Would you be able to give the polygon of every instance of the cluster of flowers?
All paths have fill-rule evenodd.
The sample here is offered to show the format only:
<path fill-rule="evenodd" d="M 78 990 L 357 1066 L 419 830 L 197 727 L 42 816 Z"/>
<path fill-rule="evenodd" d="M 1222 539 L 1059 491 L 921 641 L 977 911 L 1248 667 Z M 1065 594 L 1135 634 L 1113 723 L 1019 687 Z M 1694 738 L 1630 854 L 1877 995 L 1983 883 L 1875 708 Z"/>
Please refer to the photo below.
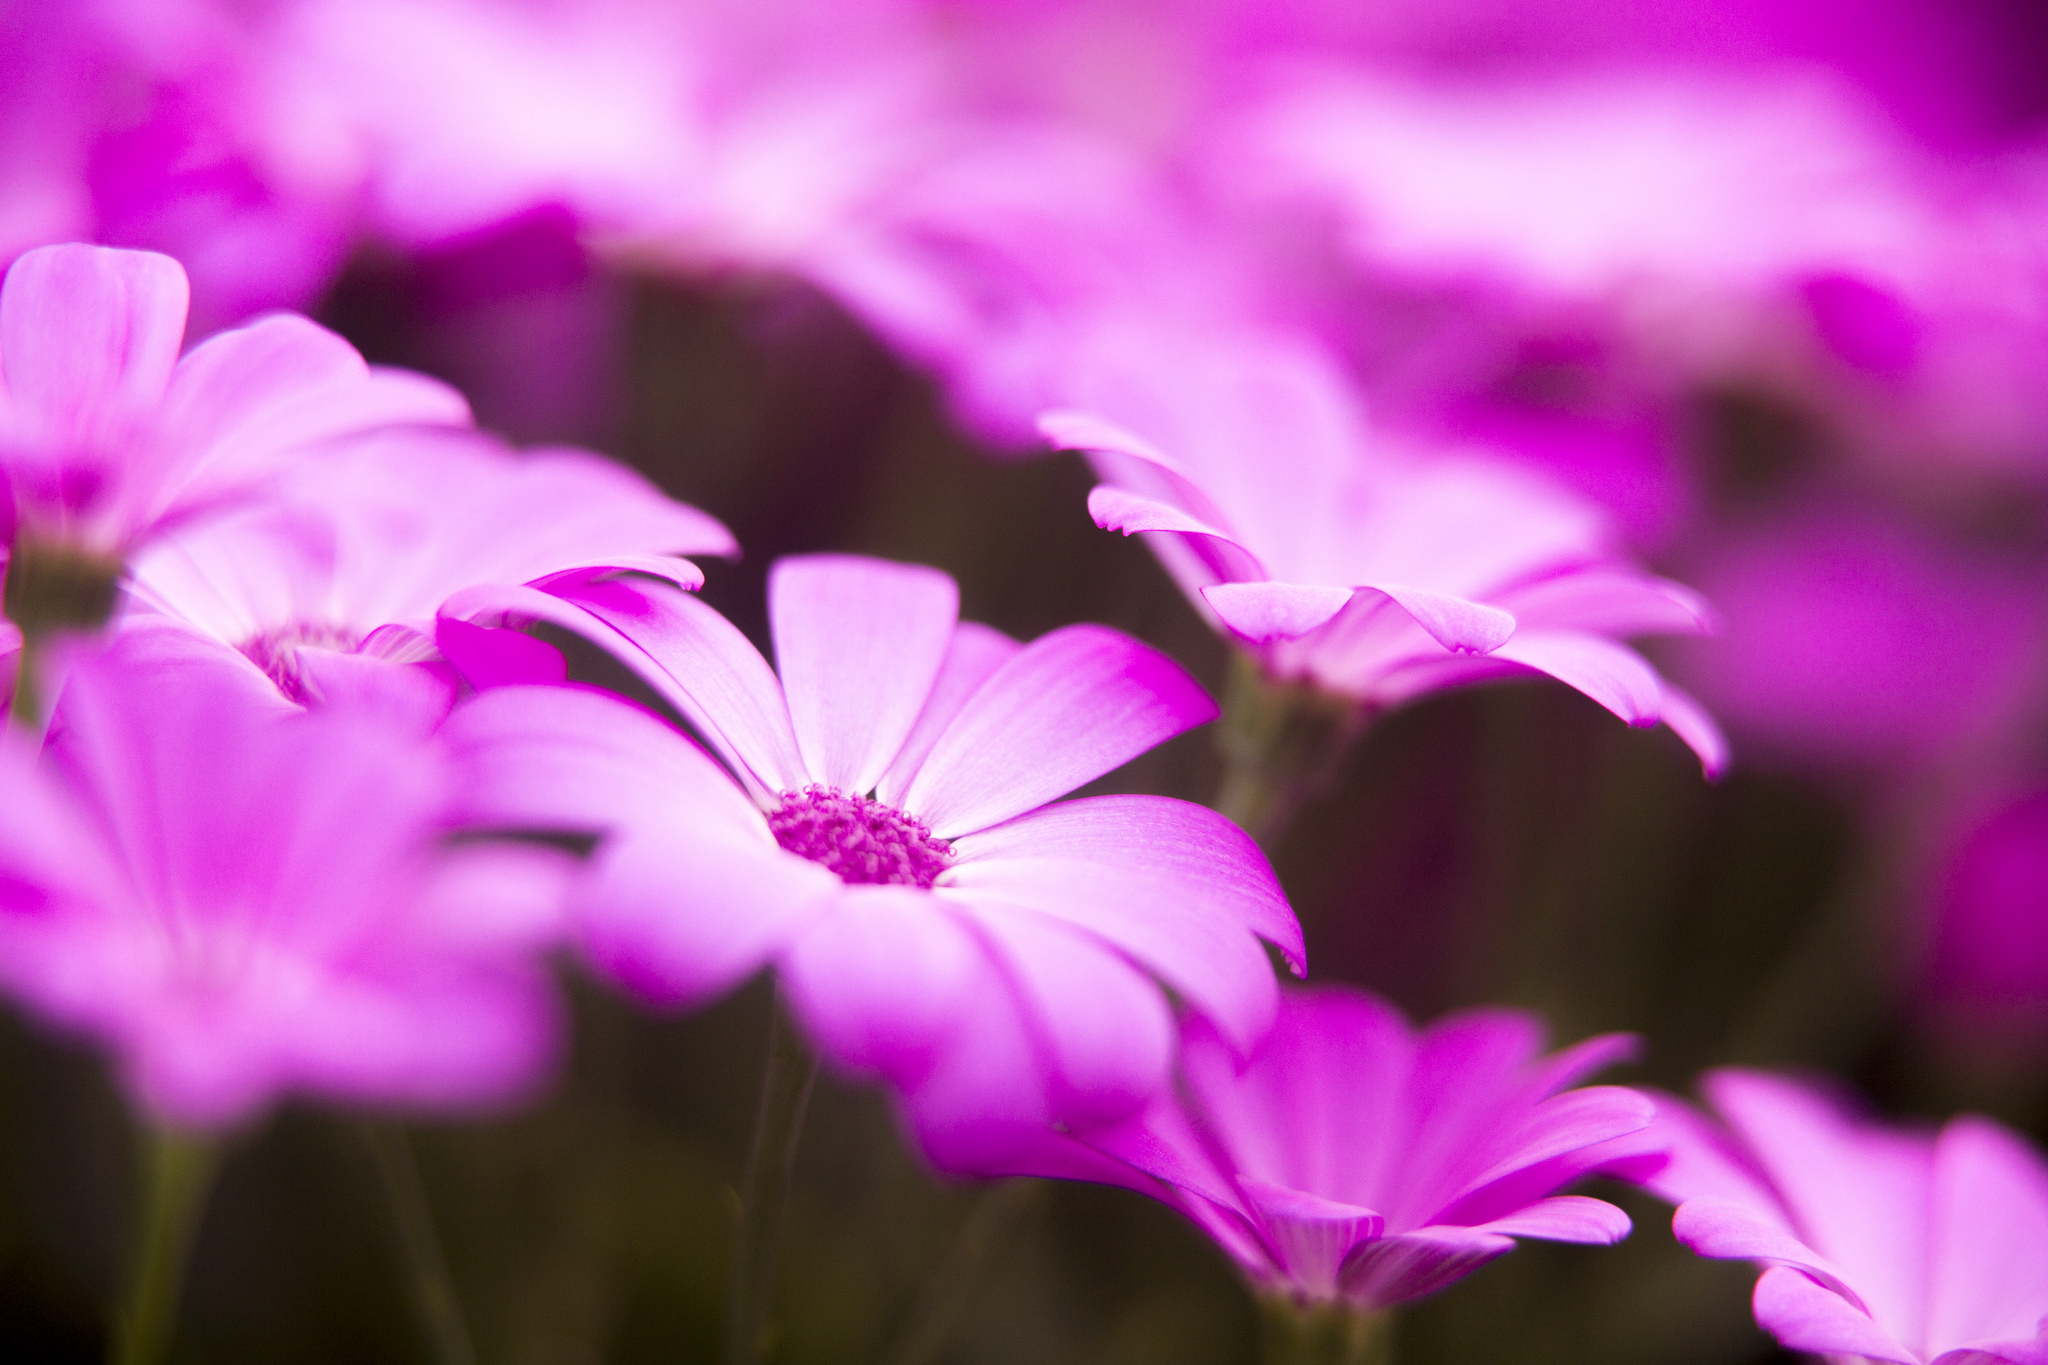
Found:
<path fill-rule="evenodd" d="M 1075 624 L 1025 644 L 959 618 L 955 584 L 937 570 L 836 555 L 783 559 L 769 576 L 775 666 L 690 591 L 702 578 L 688 558 L 737 550 L 719 522 L 581 450 L 510 451 L 473 428 L 461 397 L 423 376 L 368 367 L 346 342 L 300 316 L 273 315 L 185 350 L 186 275 L 164 255 L 65 244 L 23 254 L 0 289 L 0 449 L 16 719 L 0 747 L 0 983 L 21 1002 L 108 1045 L 141 1112 L 173 1129 L 222 1130 L 294 1091 L 356 1105 L 463 1108 L 519 1097 L 541 1081 L 561 1040 L 544 954 L 567 945 L 643 1000 L 692 1005 L 770 967 L 802 1032 L 837 1071 L 886 1085 L 921 1151 L 947 1171 L 1105 1180 L 1145 1191 L 1187 1213 L 1280 1300 L 1380 1308 L 1437 1290 L 1528 1236 L 1600 1244 L 1629 1230 L 1619 1209 L 1555 1191 L 1596 1170 L 1636 1180 L 1679 1204 L 1679 1235 L 1704 1254 L 1759 1260 L 1758 1318 L 1792 1347 L 1899 1362 L 2039 1361 L 2048 1347 L 2048 1163 L 1995 1124 L 1962 1118 L 1933 1138 L 1870 1125 L 1808 1086 L 1740 1072 L 1709 1080 L 1720 1126 L 1676 1100 L 1574 1082 L 1628 1053 L 1628 1039 L 1602 1037 L 1544 1059 L 1534 1021 L 1506 1011 L 1459 1016 L 1421 1032 L 1359 991 L 1281 989 L 1260 940 L 1302 974 L 1302 932 L 1256 843 L 1222 814 L 1160 796 L 1061 797 L 1218 711 L 1176 663 L 1114 630 Z M 1344 412 L 1319 408 L 1289 355 L 1238 356 L 1208 395 L 1226 410 L 1262 395 L 1299 427 L 1300 487 L 1230 456 L 1231 422 L 1190 415 L 1171 454 L 1096 415 L 1053 413 L 1046 431 L 1098 460 L 1097 520 L 1151 538 L 1190 593 L 1277 686 L 1309 684 L 1360 712 L 1509 668 L 1554 674 L 1637 722 L 1666 719 L 1716 767 L 1724 751 L 1710 721 L 1613 637 L 1701 623 L 1692 595 L 1605 553 L 1569 500 L 1480 465 L 1361 465 Z M 532 622 L 580 634 L 627 663 L 686 724 L 576 682 Z M 1382 528 L 1361 546 L 1334 517 Z"/>

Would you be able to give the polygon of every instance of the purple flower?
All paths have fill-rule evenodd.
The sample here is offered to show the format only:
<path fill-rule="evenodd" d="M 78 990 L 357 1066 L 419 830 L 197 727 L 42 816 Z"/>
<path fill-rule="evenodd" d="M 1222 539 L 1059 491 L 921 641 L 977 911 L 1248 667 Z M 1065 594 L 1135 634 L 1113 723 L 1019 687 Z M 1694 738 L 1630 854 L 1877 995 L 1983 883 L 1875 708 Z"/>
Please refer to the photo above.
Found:
<path fill-rule="evenodd" d="M 591 956 L 638 994 L 673 1003 L 700 1001 L 772 963 L 800 1021 L 831 1063 L 893 1085 L 925 1150 L 943 1166 L 978 1169 L 1057 1122 L 1080 1127 L 1124 1117 L 1167 1080 L 1174 1028 L 1155 975 L 1239 1049 L 1251 1047 L 1271 1019 L 1277 989 L 1258 935 L 1301 968 L 1301 933 L 1262 855 L 1238 828 L 1202 807 L 1140 794 L 1053 800 L 1215 713 L 1214 705 L 1172 661 L 1113 630 L 1078 624 L 1022 645 L 986 627 L 958 622 L 955 583 L 937 570 L 850 557 L 783 559 L 770 572 L 770 605 L 780 678 L 731 624 L 689 595 L 664 586 L 598 581 L 508 600 L 513 613 L 545 614 L 608 644 L 685 715 L 730 767 L 723 768 L 671 726 L 609 696 L 570 688 L 503 687 L 457 710 L 448 733 L 487 744 L 496 819 L 606 832 L 582 900 L 582 933 Z"/>
<path fill-rule="evenodd" d="M 1494 1010 L 1455 1015 L 1417 1033 L 1394 1008 L 1359 990 L 1327 988 L 1284 993 L 1275 1027 L 1246 1064 L 1204 1022 L 1190 1019 L 1182 1037 L 1183 1092 L 1163 1095 L 1141 1116 L 1076 1140 L 1056 1139 L 1027 1170 L 1123 1184 L 1161 1198 L 1197 1222 L 1264 1288 L 1310 1302 L 1340 1300 L 1366 1310 L 1386 1307 L 1437 1291 L 1511 1249 L 1516 1236 L 1606 1245 L 1627 1236 L 1628 1216 L 1601 1200 L 1552 1192 L 1639 1149 L 1656 1107 L 1635 1091 L 1609 1086 L 1566 1088 L 1632 1051 L 1631 1038 L 1602 1036 L 1540 1058 L 1541 1026 L 1526 1014 Z"/>
<path fill-rule="evenodd" d="M 563 664 L 553 650 L 526 637 L 435 617 L 451 594 L 477 584 L 538 585 L 633 568 L 695 588 L 702 574 L 679 553 L 733 554 L 738 548 L 722 524 L 694 508 L 669 500 L 632 471 L 584 451 L 546 448 L 518 456 L 479 434 L 406 430 L 358 440 L 291 465 L 263 501 L 166 534 L 135 560 L 134 597 L 242 652 L 295 699 L 311 699 L 350 689 L 368 667 L 451 658 L 473 682 L 561 680 Z"/>
<path fill-rule="evenodd" d="M 338 708 L 308 714 L 284 702 L 268 685 L 173 633 L 142 630 L 71 670 L 47 751 L 38 757 L 15 731 L 0 736 L 0 983 L 51 1022 L 95 1036 L 113 1049 L 132 1097 L 160 1121 L 207 1128 L 235 1122 L 287 1091 L 360 1102 L 449 1107 L 504 1101 L 532 1083 L 555 1050 L 556 1008 L 534 950 L 559 936 L 567 861 L 550 849 L 448 839 L 463 823 L 474 776 L 451 751 L 369 712 Z"/>
<path fill-rule="evenodd" d="M 467 407 L 456 393 L 422 376 L 370 368 L 345 341 L 301 316 L 275 315 L 213 337 L 179 358 L 188 300 L 186 274 L 176 261 L 154 253 L 62 244 L 30 251 L 13 263 L 0 290 L 0 471 L 10 495 L 0 521 L 11 551 L 31 541 L 117 562 L 154 533 L 242 494 L 275 472 L 285 457 L 334 438 L 395 423 L 466 423 Z"/>
<path fill-rule="evenodd" d="M 1929 909 L 1928 950 L 1920 992 L 1937 1028 L 1958 1051 L 1976 1065 L 2000 1054 L 2023 1065 L 2048 1051 L 2048 917 L 2041 908 L 2048 900 L 2048 791 L 2036 790 L 1978 817 L 1948 853 Z"/>
<path fill-rule="evenodd" d="M 1678 1206 L 1673 1228 L 1680 1240 L 1705 1257 L 1752 1259 L 1766 1267 L 1753 1297 L 1757 1321 L 1791 1350 L 1909 1365 L 2036 1365 L 2048 1357 L 2048 1161 L 2015 1134 L 1983 1117 L 1958 1116 L 1936 1133 L 1893 1127 L 1864 1118 L 1818 1087 L 1760 1073 L 1731 1069 L 1708 1074 L 1702 1085 L 1726 1127 L 1673 1100 L 1660 1105 L 1658 1124 L 1672 1143 L 1670 1163 L 1644 1183 Z"/>
<path fill-rule="evenodd" d="M 1634 725 L 1668 724 L 1696 751 L 1711 775 L 1726 765 L 1726 744 L 1707 713 L 1615 637 L 1707 629 L 1706 606 L 1686 588 L 1645 574 L 1620 555 L 1598 508 L 1524 471 L 1475 453 L 1416 453 L 1368 432 L 1345 383 L 1323 353 L 1290 337 L 1244 334 L 1174 343 L 1160 337 L 1102 352 L 1094 371 L 1095 412 L 1059 411 L 1040 419 L 1051 442 L 1088 453 L 1103 479 L 1088 501 L 1099 526 L 1144 534 L 1199 609 L 1252 653 L 1272 677 L 1304 680 L 1375 709 L 1444 687 L 1504 675 L 1542 673 L 1563 680 Z"/>

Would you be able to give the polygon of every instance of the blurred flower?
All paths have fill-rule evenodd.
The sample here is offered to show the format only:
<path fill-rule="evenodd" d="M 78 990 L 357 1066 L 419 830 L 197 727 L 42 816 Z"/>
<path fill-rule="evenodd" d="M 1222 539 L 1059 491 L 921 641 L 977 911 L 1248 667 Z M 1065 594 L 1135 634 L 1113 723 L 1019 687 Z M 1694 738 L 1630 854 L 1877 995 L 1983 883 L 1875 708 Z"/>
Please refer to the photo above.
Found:
<path fill-rule="evenodd" d="M 1628 1235 L 1628 1216 L 1601 1200 L 1552 1192 L 1639 1151 L 1655 1106 L 1635 1091 L 1609 1086 L 1566 1088 L 1632 1052 L 1632 1039 L 1610 1034 L 1540 1059 L 1541 1027 L 1531 1016 L 1509 1011 L 1479 1011 L 1447 1018 L 1418 1033 L 1390 1005 L 1351 987 L 1285 992 L 1274 1029 L 1245 1063 L 1201 1020 L 1189 1020 L 1182 1034 L 1183 1093 L 1163 1095 L 1136 1119 L 1046 1147 L 1041 1173 L 1111 1181 L 1155 1195 L 1195 1220 L 1262 1286 L 1307 1302 L 1340 1300 L 1362 1309 L 1383 1308 L 1437 1291 L 1513 1248 L 1515 1236 L 1606 1244 Z"/>
<path fill-rule="evenodd" d="M 290 466 L 264 500 L 167 533 L 136 558 L 133 597 L 237 649 L 294 699 L 326 698 L 359 685 L 364 667 L 452 658 L 472 682 L 561 680 L 564 665 L 552 648 L 523 636 L 435 618 L 450 595 L 477 584 L 535 585 L 633 569 L 695 588 L 702 574 L 679 554 L 733 554 L 738 547 L 722 525 L 697 509 L 669 500 L 634 472 L 588 452 L 550 448 L 517 455 L 471 432 L 400 431 L 350 442 Z"/>
<path fill-rule="evenodd" d="M 532 1083 L 555 1050 L 556 1019 L 548 982 L 534 952 L 559 935 L 567 859 L 537 846 L 452 841 L 475 778 L 445 749 L 369 713 L 340 709 L 303 714 L 262 683 L 173 632 L 141 630 L 71 670 L 46 754 L 39 756 L 13 731 L 0 740 L 0 982 L 50 1021 L 97 1036 L 115 1050 L 133 1098 L 159 1121 L 208 1128 L 234 1122 L 289 1091 L 361 1103 L 459 1107 L 504 1100 Z"/>
<path fill-rule="evenodd" d="M 0 43 L 10 55 L 0 88 L 0 259 L 40 243 L 76 239 L 163 251 L 182 260 L 193 280 L 193 333 L 199 336 L 268 308 L 309 306 L 340 266 L 349 241 L 360 165 L 318 90 L 291 75 L 250 9 L 207 0 L 85 0 L 77 5 L 13 5 L 0 21 Z"/>
<path fill-rule="evenodd" d="M 500 688 L 457 711 L 449 730 L 490 746 L 488 797 L 501 820 L 605 832 L 581 910 L 588 951 L 631 989 L 660 1001 L 695 1002 L 773 963 L 796 1015 L 832 1064 L 894 1085 L 925 1151 L 942 1166 L 976 1168 L 1059 1121 L 1079 1128 L 1126 1115 L 1166 1084 L 1172 1046 L 1172 1014 L 1152 971 L 1241 1050 L 1253 1045 L 1272 1017 L 1276 990 L 1261 936 L 1300 970 L 1301 934 L 1264 859 L 1246 835 L 1210 810 L 1148 795 L 1055 799 L 1216 712 L 1172 661 L 1101 626 L 1068 626 L 1027 645 L 958 619 L 955 583 L 937 570 L 825 555 L 779 561 L 770 574 L 770 605 L 781 679 L 723 617 L 674 589 L 614 581 L 565 587 L 560 599 L 500 597 L 514 613 L 546 616 L 603 641 L 681 711 L 731 767 L 728 773 L 673 728 L 603 694 L 556 688 Z"/>
<path fill-rule="evenodd" d="M 279 314 L 216 336 L 178 357 L 189 295 L 185 273 L 175 260 L 153 253 L 64 244 L 30 251 L 13 264 L 0 291 L 0 463 L 11 497 L 2 525 L 15 555 L 30 543 L 118 561 L 147 539 L 201 511 L 244 495 L 277 472 L 286 457 L 337 437 L 401 423 L 466 423 L 467 407 L 456 393 L 422 376 L 367 367 L 349 343 L 302 317 Z"/>
<path fill-rule="evenodd" d="M 2038 587 L 1987 557 L 1950 549 L 1894 520 L 1825 506 L 1785 511 L 1757 528 L 1727 536 L 1708 550 L 1697 575 L 1724 616 L 1725 634 L 1709 648 L 1686 649 L 1681 657 L 1686 675 L 1740 736 L 1776 752 L 1841 761 L 1928 761 L 2009 732 L 2037 686 L 2044 637 Z"/>
<path fill-rule="evenodd" d="M 1274 680 L 1305 680 L 1368 708 L 1384 708 L 1446 686 L 1533 671 L 1562 679 L 1634 725 L 1669 724 L 1716 774 L 1726 763 L 1726 747 L 1710 716 L 1614 637 L 1653 632 L 1700 633 L 1709 623 L 1703 602 L 1683 587 L 1649 576 L 1622 558 L 1598 509 L 1532 474 L 1474 452 L 1417 453 L 1369 433 L 1342 379 L 1319 352 L 1281 337 L 1243 335 L 1189 342 L 1149 336 L 1101 356 L 1091 371 L 1092 410 L 1053 412 L 1040 420 L 1049 441 L 1088 453 L 1103 480 L 1088 499 L 1098 526 L 1144 533 L 1198 609 L 1250 651 Z"/>
<path fill-rule="evenodd" d="M 2048 1347 L 2048 1163 L 2021 1138 L 1989 1120 L 1967 1115 L 1952 1120 L 1937 1134 L 1887 1126 L 1864 1118 L 1818 1087 L 1756 1072 L 1731 1069 L 1710 1073 L 1701 1085 L 1727 1127 L 1721 1128 L 1676 1100 L 1661 1103 L 1657 1125 L 1672 1141 L 1670 1163 L 1644 1183 L 1678 1206 L 1673 1228 L 1679 1239 L 1703 1256 L 1752 1259 L 1766 1266 L 1753 1298 L 1757 1321 L 1791 1350 L 1910 1365 L 2035 1365 Z"/>
<path fill-rule="evenodd" d="M 1932 904 L 1931 945 L 1922 989 L 1944 1025 L 1962 1037 L 1973 1057 L 2000 1050 L 2038 1051 L 2048 1040 L 2048 885 L 2048 793 L 2036 791 L 1992 812 L 1969 831 L 1949 858 Z"/>

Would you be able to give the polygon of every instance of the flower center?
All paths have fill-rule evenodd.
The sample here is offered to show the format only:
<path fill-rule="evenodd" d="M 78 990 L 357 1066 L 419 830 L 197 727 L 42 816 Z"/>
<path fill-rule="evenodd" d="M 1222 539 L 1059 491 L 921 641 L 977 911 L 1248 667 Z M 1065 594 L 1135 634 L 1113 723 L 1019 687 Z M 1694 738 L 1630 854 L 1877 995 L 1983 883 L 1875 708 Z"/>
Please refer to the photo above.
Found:
<path fill-rule="evenodd" d="M 325 649 L 341 653 L 353 651 L 361 642 L 354 632 L 344 627 L 305 623 L 263 633 L 245 642 L 241 651 L 269 676 L 288 697 L 302 702 L 307 699 L 297 655 L 304 648 Z"/>
<path fill-rule="evenodd" d="M 846 795 L 823 785 L 809 785 L 800 791 L 782 793 L 780 806 L 767 815 L 770 829 L 781 848 L 822 865 L 850 884 L 894 884 L 930 888 L 951 861 L 950 842 L 933 836 L 923 824 L 886 804 L 858 795 Z"/>

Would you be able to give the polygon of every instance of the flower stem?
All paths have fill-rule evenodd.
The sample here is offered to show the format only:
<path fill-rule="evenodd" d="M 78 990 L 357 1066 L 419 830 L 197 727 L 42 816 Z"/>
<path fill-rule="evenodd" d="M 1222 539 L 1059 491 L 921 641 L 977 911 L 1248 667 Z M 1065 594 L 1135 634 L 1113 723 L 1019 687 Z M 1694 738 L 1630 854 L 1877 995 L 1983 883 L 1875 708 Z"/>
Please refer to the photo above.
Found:
<path fill-rule="evenodd" d="M 360 1125 L 388 1194 L 414 1288 L 438 1365 L 476 1365 L 476 1356 L 435 1227 L 413 1151 L 404 1129 L 393 1120 L 367 1120 Z"/>
<path fill-rule="evenodd" d="M 218 1163 L 219 1147 L 212 1138 L 153 1125 L 145 1130 L 143 1203 L 135 1230 L 128 1290 L 115 1324 L 113 1365 L 155 1365 L 163 1358 L 174 1326 L 187 1258 Z"/>
<path fill-rule="evenodd" d="M 1224 762 L 1224 778 L 1213 806 L 1270 849 L 1276 843 L 1302 803 L 1326 789 L 1338 775 L 1367 719 L 1367 710 L 1355 700 L 1329 693 L 1308 683 L 1274 680 L 1250 655 L 1240 652 L 1234 658 L 1217 739 Z"/>
<path fill-rule="evenodd" d="M 24 635 L 17 657 L 17 670 L 8 709 L 10 722 L 19 725 L 33 737 L 40 739 L 47 719 L 42 701 L 39 673 L 42 651 L 37 636 Z"/>
<path fill-rule="evenodd" d="M 1262 1365 L 1391 1365 L 1393 1358 L 1393 1317 L 1387 1310 L 1364 1310 L 1339 1302 L 1303 1303 L 1284 1293 L 1260 1294 Z"/>
<path fill-rule="evenodd" d="M 805 1112 L 817 1071 L 817 1059 L 779 1008 L 771 1018 L 767 1061 L 753 1139 L 740 1197 L 740 1217 L 728 1306 L 726 1365 L 756 1365 L 767 1358 L 775 1339 L 771 1310 L 781 1220 L 790 1185 Z"/>
<path fill-rule="evenodd" d="M 40 670 L 50 643 L 63 632 L 96 632 L 108 622 L 118 601 L 123 570 L 121 562 L 59 543 L 20 537 L 11 547 L 0 592 L 0 612 L 19 629 L 22 639 L 14 690 L 9 706 L 10 718 L 39 735 L 48 720 Z"/>
<path fill-rule="evenodd" d="M 882 1359 L 888 1365 L 925 1365 L 937 1358 L 967 1309 L 993 1251 L 1004 1242 L 1012 1226 L 1041 1199 L 1043 1184 L 1030 1180 L 1010 1180 L 990 1186 L 979 1195 L 911 1312 L 906 1324 Z"/>

